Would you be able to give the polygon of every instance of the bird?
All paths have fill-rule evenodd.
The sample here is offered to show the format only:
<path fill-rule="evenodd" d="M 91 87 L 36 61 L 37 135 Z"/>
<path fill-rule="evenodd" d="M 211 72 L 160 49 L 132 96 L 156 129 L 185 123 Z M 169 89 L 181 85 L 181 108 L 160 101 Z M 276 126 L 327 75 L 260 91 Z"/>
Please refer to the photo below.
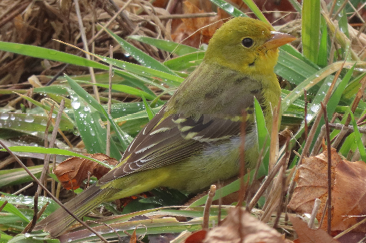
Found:
<path fill-rule="evenodd" d="M 262 21 L 246 17 L 236 17 L 226 22 L 215 32 L 208 45 L 203 61 L 184 81 L 170 99 L 137 135 L 126 150 L 118 164 L 95 183 L 65 204 L 70 211 L 80 218 L 102 203 L 143 193 L 158 187 L 167 187 L 189 193 L 195 193 L 208 187 L 213 183 L 234 177 L 239 174 L 240 161 L 239 156 L 241 143 L 240 130 L 242 122 L 246 123 L 245 156 L 246 168 L 254 168 L 258 157 L 257 135 L 255 129 L 254 114 L 254 99 L 258 99 L 264 114 L 267 128 L 271 130 L 272 120 L 272 110 L 279 102 L 281 90 L 274 68 L 277 62 L 280 47 L 296 39 L 291 35 L 274 31 L 272 26 Z M 66 231 L 76 220 L 63 209 L 59 208 L 36 225 L 36 230 L 42 229 L 56 238 Z M 245 110 L 247 114 L 244 122 L 242 114 Z"/>

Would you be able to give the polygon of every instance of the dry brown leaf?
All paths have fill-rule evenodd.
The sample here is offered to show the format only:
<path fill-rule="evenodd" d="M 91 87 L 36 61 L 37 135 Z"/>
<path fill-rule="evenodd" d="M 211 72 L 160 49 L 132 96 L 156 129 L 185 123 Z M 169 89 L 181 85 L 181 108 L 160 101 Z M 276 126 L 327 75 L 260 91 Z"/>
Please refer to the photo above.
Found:
<path fill-rule="evenodd" d="M 364 178 L 366 178 L 366 165 L 364 161 L 352 162 L 342 159 L 333 147 L 331 151 L 332 167 L 332 221 L 331 223 L 332 231 L 342 231 L 348 228 L 364 218 L 358 216 L 366 214 L 366 204 L 364 203 L 366 199 L 366 182 Z M 317 215 L 317 218 L 320 222 L 327 198 L 327 148 L 323 146 L 324 152 L 316 156 L 304 159 L 302 164 L 299 169 L 297 177 L 295 179 L 298 185 L 295 189 L 294 194 L 288 206 L 292 210 L 298 213 L 311 213 L 315 199 L 318 198 L 321 200 L 321 205 Z M 357 227 L 353 232 L 366 232 L 366 224 Z M 321 228 L 326 230 L 327 224 L 327 212 Z"/>
<path fill-rule="evenodd" d="M 285 239 L 274 229 L 265 224 L 254 217 L 249 213 L 243 210 L 239 211 L 239 208 L 235 208 L 229 212 L 229 214 L 221 226 L 214 228 L 208 232 L 207 236 L 203 242 L 218 243 L 230 242 L 235 243 L 235 242 L 248 243 L 262 242 L 269 243 L 284 243 Z M 239 213 L 241 213 L 241 225 L 239 219 Z M 240 235 L 244 236 L 241 242 L 240 240 Z"/>
<path fill-rule="evenodd" d="M 366 47 L 365 49 L 366 43 L 366 35 L 363 33 L 359 33 L 359 30 L 354 29 L 351 25 L 348 25 L 348 29 L 350 37 L 350 40 L 352 40 L 352 44 L 351 46 L 352 48 L 360 58 L 362 61 L 366 56 Z"/>
<path fill-rule="evenodd" d="M 218 20 L 222 19 L 221 15 L 223 12 L 218 10 L 218 15 L 214 17 L 200 18 L 190 18 L 182 19 L 182 22 L 172 35 L 172 39 L 176 42 L 196 47 L 199 47 L 203 43 L 208 43 L 214 33 L 224 22 Z M 187 14 L 200 13 L 204 13 L 204 11 L 199 9 L 194 3 L 194 0 L 189 1 L 184 1 L 183 13 Z M 205 8 L 209 8 L 206 5 Z"/>
<path fill-rule="evenodd" d="M 135 229 L 132 234 L 130 239 L 129 243 L 136 243 L 137 242 L 136 229 Z"/>
<path fill-rule="evenodd" d="M 205 238 L 207 234 L 207 231 L 205 230 L 198 230 L 200 231 L 193 232 L 185 241 L 185 243 L 202 243 Z"/>
<path fill-rule="evenodd" d="M 110 170 L 110 169 L 103 166 L 95 162 L 89 160 L 76 157 L 72 157 L 64 161 L 58 165 L 56 169 L 52 170 L 62 184 L 63 187 L 68 190 L 72 189 L 73 190 L 78 189 L 83 181 L 91 176 L 95 176 L 99 179 Z M 92 155 L 88 154 L 87 155 L 97 160 L 106 162 L 111 165 L 117 165 L 118 161 L 105 155 L 106 154 L 97 153 Z"/>
<path fill-rule="evenodd" d="M 330 236 L 324 230 L 320 229 L 310 229 L 305 222 L 298 218 L 293 216 L 288 217 L 292 223 L 295 230 L 298 236 L 298 240 L 296 240 L 296 242 L 305 243 L 320 243 L 318 242 L 327 243 L 337 243 L 338 241 L 334 239 Z"/>

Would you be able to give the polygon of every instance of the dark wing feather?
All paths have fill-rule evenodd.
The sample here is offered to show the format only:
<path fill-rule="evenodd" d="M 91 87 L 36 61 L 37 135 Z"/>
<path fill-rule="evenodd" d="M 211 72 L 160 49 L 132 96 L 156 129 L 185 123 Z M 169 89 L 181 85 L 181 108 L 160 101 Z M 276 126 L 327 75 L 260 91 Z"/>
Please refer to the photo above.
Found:
<path fill-rule="evenodd" d="M 125 163 L 119 165 L 113 170 L 100 179 L 98 182 L 102 184 L 135 172 L 158 168 L 183 161 L 194 154 L 201 151 L 210 144 L 217 143 L 239 134 L 241 122 L 235 122 L 227 119 L 217 118 L 211 115 L 203 115 L 197 120 L 191 118 L 187 118 L 182 115 L 177 114 L 169 116 L 158 124 L 155 124 L 162 119 L 161 111 L 136 137 L 134 141 L 127 150 L 122 160 Z"/>
<path fill-rule="evenodd" d="M 253 106 L 254 96 L 258 99 L 260 103 L 264 104 L 263 96 L 261 92 L 262 86 L 260 82 L 238 72 L 216 65 L 203 63 L 194 72 L 185 83 L 181 86 L 171 99 L 135 138 L 125 153 L 120 164 L 98 181 L 102 184 L 135 172 L 158 168 L 183 161 L 193 154 L 197 153 L 210 144 L 219 143 L 233 136 L 237 136 L 240 132 L 240 121 L 235 121 L 230 119 L 241 115 L 242 109 L 247 109 L 249 115 Z M 222 81 L 219 86 L 212 84 L 212 79 L 220 77 Z M 247 121 L 246 127 L 249 131 L 252 127 L 253 121 Z M 173 114 L 165 118 L 166 114 Z"/>

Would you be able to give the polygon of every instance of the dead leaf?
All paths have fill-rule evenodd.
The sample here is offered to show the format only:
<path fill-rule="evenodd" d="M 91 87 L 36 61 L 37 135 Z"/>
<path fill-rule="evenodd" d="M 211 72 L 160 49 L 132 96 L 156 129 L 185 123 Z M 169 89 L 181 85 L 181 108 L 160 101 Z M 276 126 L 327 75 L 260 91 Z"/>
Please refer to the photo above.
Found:
<path fill-rule="evenodd" d="M 137 242 L 136 229 L 135 229 L 132 234 L 130 239 L 129 243 L 136 243 Z"/>
<path fill-rule="evenodd" d="M 332 179 L 331 183 L 332 193 L 332 220 L 331 225 L 332 231 L 342 231 L 350 227 L 364 218 L 359 216 L 366 214 L 366 206 L 364 203 L 366 199 L 366 182 L 364 178 L 366 178 L 366 165 L 364 161 L 352 162 L 342 159 L 333 147 L 331 151 L 332 167 Z M 302 164 L 299 169 L 296 179 L 298 185 L 295 189 L 294 194 L 288 206 L 292 210 L 299 214 L 307 213 L 311 213 L 315 199 L 318 198 L 321 200 L 321 205 L 317 215 L 318 222 L 321 220 L 322 215 L 328 195 L 327 190 L 327 150 L 324 145 L 324 152 L 316 156 L 304 159 Z M 366 232 L 366 224 L 362 224 L 352 231 L 354 232 Z M 321 227 L 326 231 L 327 223 L 327 212 Z"/>
<path fill-rule="evenodd" d="M 295 230 L 298 236 L 298 242 L 303 243 L 320 243 L 318 242 L 327 243 L 337 243 L 338 241 L 334 239 L 323 230 L 321 229 L 310 229 L 305 222 L 298 218 L 293 216 L 288 217 L 292 223 Z"/>
<path fill-rule="evenodd" d="M 214 17 L 198 18 L 188 18 L 182 19 L 182 24 L 179 25 L 172 35 L 172 39 L 176 42 L 188 45 L 195 47 L 199 47 L 202 43 L 206 43 L 210 40 L 214 33 L 223 23 L 223 21 L 219 21 L 222 17 L 222 11 L 218 11 L 218 15 Z M 204 11 L 199 9 L 198 5 L 195 5 L 193 0 L 189 1 L 184 1 L 183 11 L 185 14 L 204 13 Z M 209 8 L 207 5 L 205 8 Z"/>
<path fill-rule="evenodd" d="M 64 161 L 58 165 L 56 169 L 52 170 L 62 184 L 63 187 L 68 190 L 72 189 L 73 190 L 78 189 L 83 181 L 91 176 L 95 176 L 99 179 L 100 178 L 107 173 L 110 169 L 103 166 L 95 162 L 89 160 L 76 157 L 72 157 Z M 100 161 L 103 161 L 111 165 L 117 165 L 118 161 L 104 154 L 98 153 L 96 154 L 86 154 L 89 156 Z"/>
<path fill-rule="evenodd" d="M 205 238 L 207 234 L 207 231 L 205 230 L 199 230 L 201 231 L 197 231 L 191 234 L 185 241 L 185 243 L 202 243 Z"/>
<path fill-rule="evenodd" d="M 264 223 L 260 221 L 254 217 L 249 213 L 243 210 L 239 211 L 239 208 L 235 208 L 229 212 L 229 214 L 221 226 L 213 228 L 207 235 L 203 242 L 208 243 L 223 243 L 232 242 L 251 243 L 255 242 L 278 243 L 284 243 L 285 241 L 284 237 L 275 230 Z M 239 214 L 241 214 L 241 225 L 239 219 Z M 240 242 L 240 234 L 244 238 Z"/>
<path fill-rule="evenodd" d="M 359 33 L 359 31 L 355 29 L 350 25 L 348 25 L 348 29 L 350 37 L 350 40 L 352 40 L 352 44 L 351 46 L 352 48 L 357 54 L 360 58 L 362 61 L 366 56 L 366 51 L 365 47 L 366 43 L 366 35 L 363 33 Z"/>

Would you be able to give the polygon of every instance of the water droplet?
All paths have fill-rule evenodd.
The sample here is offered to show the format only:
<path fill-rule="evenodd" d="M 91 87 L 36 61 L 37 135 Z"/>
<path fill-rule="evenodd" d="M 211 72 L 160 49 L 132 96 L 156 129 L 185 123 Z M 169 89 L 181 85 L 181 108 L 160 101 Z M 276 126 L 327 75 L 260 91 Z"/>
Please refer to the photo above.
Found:
<path fill-rule="evenodd" d="M 28 114 L 25 118 L 25 120 L 23 121 L 30 123 L 34 121 L 34 117 Z"/>
<path fill-rule="evenodd" d="M 1 113 L 0 115 L 0 119 L 3 120 L 7 120 L 9 118 L 9 114 L 5 113 Z"/>
<path fill-rule="evenodd" d="M 80 104 L 81 105 L 79 101 L 75 100 L 71 102 L 72 107 L 75 109 L 75 110 L 80 108 Z"/>
<path fill-rule="evenodd" d="M 307 122 L 309 122 L 313 119 L 313 115 L 311 114 L 307 114 L 306 118 Z"/>
<path fill-rule="evenodd" d="M 92 129 L 90 129 L 90 134 L 91 136 L 95 136 L 96 135 L 94 130 Z"/>
<path fill-rule="evenodd" d="M 312 105 L 310 109 L 311 109 L 311 111 L 315 113 L 318 112 L 319 108 L 320 110 L 320 104 L 316 104 Z"/>

